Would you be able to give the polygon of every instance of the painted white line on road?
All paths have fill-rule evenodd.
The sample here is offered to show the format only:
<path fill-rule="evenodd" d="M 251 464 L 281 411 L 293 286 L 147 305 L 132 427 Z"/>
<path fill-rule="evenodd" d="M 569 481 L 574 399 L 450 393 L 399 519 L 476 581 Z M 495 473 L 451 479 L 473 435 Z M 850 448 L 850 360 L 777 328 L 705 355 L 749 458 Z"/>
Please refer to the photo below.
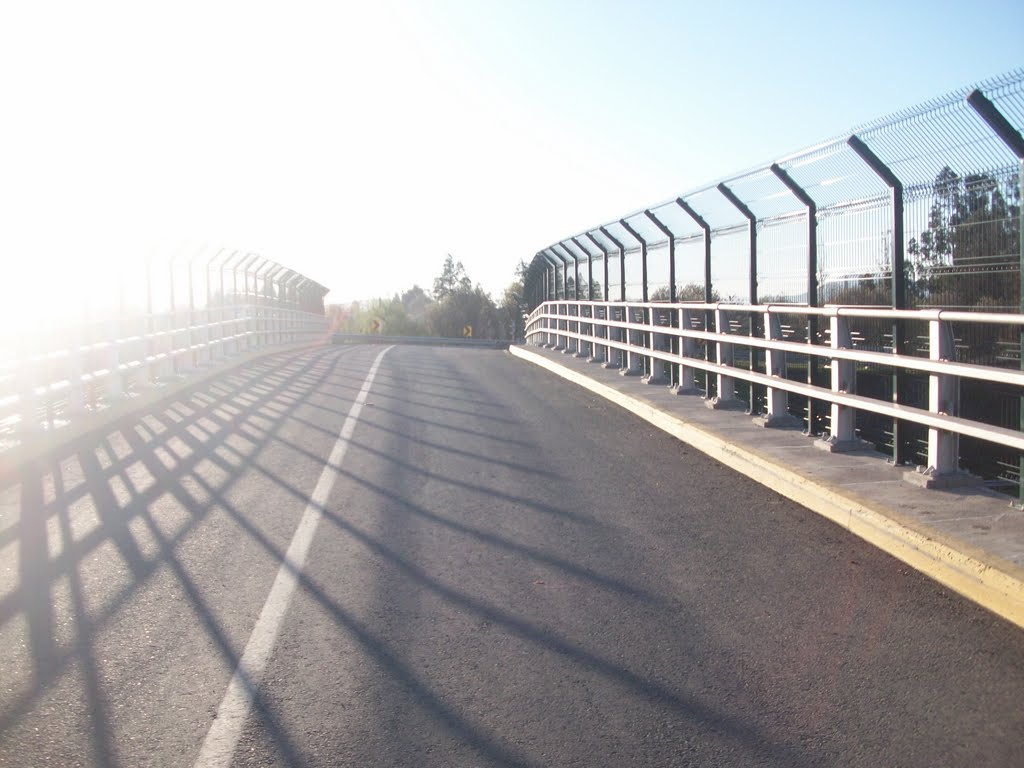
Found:
<path fill-rule="evenodd" d="M 339 470 L 382 358 L 394 346 L 389 346 L 380 352 L 374 361 L 341 429 L 339 436 L 307 505 L 239 662 L 195 763 L 195 768 L 228 768 L 252 704 L 254 691 L 266 667 L 303 568 L 317 527 L 331 491 L 339 475 Z"/>

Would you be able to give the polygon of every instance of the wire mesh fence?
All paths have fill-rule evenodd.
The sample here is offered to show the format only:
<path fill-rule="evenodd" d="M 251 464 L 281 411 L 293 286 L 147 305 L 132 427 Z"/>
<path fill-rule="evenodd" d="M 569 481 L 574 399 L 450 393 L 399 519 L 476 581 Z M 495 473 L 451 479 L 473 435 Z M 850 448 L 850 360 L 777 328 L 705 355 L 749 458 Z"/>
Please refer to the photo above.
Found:
<path fill-rule="evenodd" d="M 327 288 L 300 273 L 252 253 L 226 249 L 198 248 L 123 260 L 114 265 L 96 266 L 85 260 L 56 269 L 41 265 L 8 283 L 14 293 L 34 297 L 34 304 L 7 301 L 0 311 L 0 366 L 16 365 L 19 360 L 72 347 L 152 332 L 161 324 L 184 326 L 194 321 L 198 312 L 243 304 L 297 310 L 323 315 Z"/>
<path fill-rule="evenodd" d="M 566 239 L 538 252 L 529 267 L 527 283 L 533 306 L 546 298 L 593 298 L 611 300 L 667 300 L 674 288 L 678 300 L 702 300 L 693 287 L 721 300 L 748 303 L 850 304 L 905 307 L 939 307 L 1017 312 L 1021 309 L 1021 164 L 1024 157 L 1024 69 L 854 128 L 850 133 L 745 172 L 739 173 Z M 599 261 L 594 281 L 579 280 L 576 271 L 591 268 Z M 705 244 L 711 253 L 705 270 Z"/>
<path fill-rule="evenodd" d="M 532 308 L 551 298 L 617 301 L 872 306 L 900 309 L 947 309 L 1004 313 L 1022 313 L 1024 138 L 1024 68 L 854 128 L 849 133 L 637 211 L 544 248 L 533 259 L 526 274 L 526 294 Z M 958 362 L 1020 369 L 1022 336 L 1015 326 L 966 323 L 956 329 L 954 346 Z M 857 415 L 859 435 L 901 463 L 921 462 L 928 436 L 922 430 L 865 412 Z M 960 401 L 979 420 L 1020 430 L 1022 393 L 1013 387 L 994 387 L 977 381 L 961 386 Z M 857 371 L 857 390 L 916 408 L 928 402 L 928 376 L 866 365 Z M 927 354 L 921 331 L 911 320 L 866 322 L 852 344 L 867 349 L 909 355 Z M 1021 455 L 988 447 L 967 459 L 969 466 L 995 484 L 1021 485 Z M 812 435 L 829 431 L 827 408 L 794 398 L 790 409 Z M 809 383 L 823 381 L 831 374 L 813 358 L 789 355 L 787 375 Z M 782 332 L 795 341 L 823 342 L 828 330 L 796 321 Z M 741 394 L 755 414 L 764 397 L 755 385 Z M 747 364 L 753 370 L 765 363 L 754 355 Z M 705 395 L 715 395 L 709 380 Z"/>
<path fill-rule="evenodd" d="M 258 255 L 228 250 L 196 249 L 145 259 L 127 260 L 116 267 L 99 268 L 84 259 L 54 267 L 39 264 L 33 283 L 25 280 L 30 271 L 22 268 L 11 284 L 19 300 L 6 303 L 0 312 L 0 453 L 40 433 L 66 425 L 69 420 L 189 371 L 213 365 L 220 360 L 259 347 L 311 340 L 326 333 L 323 299 L 328 289 L 299 273 Z M 49 295 L 40 286 L 52 286 Z"/>

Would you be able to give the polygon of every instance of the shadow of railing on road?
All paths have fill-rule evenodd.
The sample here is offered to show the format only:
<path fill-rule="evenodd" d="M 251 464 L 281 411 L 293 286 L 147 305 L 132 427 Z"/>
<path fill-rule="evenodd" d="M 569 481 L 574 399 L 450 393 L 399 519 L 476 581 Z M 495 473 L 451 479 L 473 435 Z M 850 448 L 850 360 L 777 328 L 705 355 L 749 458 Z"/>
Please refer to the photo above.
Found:
<path fill-rule="evenodd" d="M 336 374 L 345 354 L 335 348 L 295 356 L 272 357 L 214 381 L 193 387 L 148 413 L 122 419 L 94 443 L 87 435 L 45 461 L 35 461 L 8 475 L 0 491 L 18 495 L 16 521 L 0 532 L 0 553 L 17 547 L 18 581 L 0 596 L 0 630 L 20 615 L 24 619 L 32 680 L 21 680 L 20 690 L 11 696 L 17 682 L 9 675 L 0 703 L 0 734 L 21 720 L 74 662 L 81 666 L 93 757 L 97 764 L 117 765 L 109 720 L 111 704 L 100 682 L 93 646 L 94 638 L 118 613 L 129 599 L 165 565 L 171 569 L 187 596 L 190 607 L 232 670 L 239 657 L 174 551 L 225 498 L 252 458 L 271 442 L 296 409 Z M 83 563 L 109 541 L 132 574 L 130 583 L 116 594 L 89 594 L 79 572 Z M 165 537 L 149 512 L 150 505 L 168 494 L 190 513 L 188 521 L 170 537 Z M 198 465 L 208 458 L 226 472 L 220 487 L 207 486 L 210 498 L 199 502 L 185 490 L 186 479 L 205 484 L 195 472 Z M 249 433 L 251 448 L 238 464 L 219 461 L 218 451 L 241 432 Z M 75 625 L 72 638 L 55 620 L 57 584 L 67 579 L 69 620 Z M 144 557 L 129 525 L 140 519 L 160 547 L 156 557 Z M 127 469 L 141 461 L 155 482 L 138 493 Z M 220 425 L 200 441 L 189 431 L 221 409 Z M 265 723 L 286 752 L 291 751 L 288 738 L 269 713 Z M 187 435 L 197 441 L 190 456 L 179 456 L 171 444 Z M 75 537 L 81 522 L 73 517 L 93 514 L 97 517 L 94 529 Z M 125 441 L 131 449 L 123 453 L 111 441 Z M 275 415 L 267 422 L 267 408 L 280 401 L 283 409 L 271 407 Z M 103 603 L 90 617 L 86 604 Z M 270 712 L 257 695 L 256 706 Z M 174 456 L 172 470 L 163 461 Z M 257 421 L 266 429 L 252 428 Z"/>
<path fill-rule="evenodd" d="M 157 572 L 166 569 L 183 592 L 187 606 L 227 668 L 236 668 L 240 654 L 178 551 L 214 510 L 228 515 L 241 532 L 279 563 L 285 553 L 252 517 L 230 501 L 229 493 L 252 470 L 281 487 L 300 505 L 308 503 L 308 493 L 258 460 L 265 448 L 274 444 L 321 463 L 324 458 L 281 434 L 288 422 L 336 436 L 296 412 L 314 398 L 325 402 L 324 392 L 363 381 L 363 371 L 345 371 L 343 356 L 334 350 L 308 354 L 280 365 L 270 360 L 186 393 L 144 415 L 123 420 L 96 444 L 83 440 L 59 453 L 50 463 L 27 466 L 18 478 L 20 510 L 17 524 L 0 532 L 0 550 L 16 544 L 22 566 L 14 591 L 0 595 L 0 631 L 18 616 L 25 617 L 33 679 L 14 698 L 0 692 L 0 733 L 22 721 L 73 665 L 80 666 L 89 722 L 91 759 L 98 764 L 117 765 L 119 756 L 112 725 L 113 693 L 104 687 L 94 641 Z M 799 756 L 763 737 L 753 725 L 720 712 L 617 661 L 613 661 L 541 625 L 448 584 L 379 538 L 329 508 L 321 510 L 334 528 L 391 565 L 402 578 L 451 605 L 545 651 L 557 654 L 643 699 L 664 706 L 677 717 L 696 720 L 758 756 L 796 765 Z M 421 670 L 402 658 L 402 651 L 306 575 L 298 574 L 300 585 L 347 635 L 437 724 L 487 760 L 500 765 L 531 765 L 531 760 L 447 699 Z M 363 419 L 350 448 L 411 478 L 427 478 L 436 483 L 580 525 L 599 524 L 576 515 L 564 505 L 546 503 L 426 469 L 370 444 L 368 429 L 433 451 L 446 450 L 463 460 L 500 466 L 523 475 L 523 482 L 559 479 L 520 464 L 438 443 L 381 423 L 387 419 L 408 420 L 418 427 L 452 430 L 445 421 L 413 416 L 402 411 L 403 386 L 374 387 L 374 408 L 384 419 Z M 339 471 L 344 480 L 384 501 L 392 516 L 440 527 L 500 551 L 513 552 L 622 599 L 660 605 L 660 597 L 579 563 L 435 511 L 345 467 Z M 108 543 L 128 567 L 129 583 L 98 600 L 79 573 L 84 561 Z M 254 714 L 284 761 L 295 766 L 303 763 L 303 746 L 286 730 L 271 698 L 253 685 Z M 189 513 L 183 525 L 168 535 L 153 515 L 152 504 L 168 496 Z M 68 579 L 73 637 L 63 639 L 55 621 L 54 586 L 63 579 Z M 97 507 L 96 528 L 76 539 L 73 529 L 83 502 Z M 527 442 L 460 427 L 456 432 L 523 448 Z M 156 542 L 156 553 L 143 553 L 131 525 L 141 523 Z M 197 470 L 204 460 L 218 467 L 223 478 L 214 483 Z M 138 489 L 131 475 L 139 463 L 154 482 Z M 348 401 L 335 395 L 337 411 L 321 405 L 340 422 Z M 54 527 L 64 546 L 52 553 Z"/>

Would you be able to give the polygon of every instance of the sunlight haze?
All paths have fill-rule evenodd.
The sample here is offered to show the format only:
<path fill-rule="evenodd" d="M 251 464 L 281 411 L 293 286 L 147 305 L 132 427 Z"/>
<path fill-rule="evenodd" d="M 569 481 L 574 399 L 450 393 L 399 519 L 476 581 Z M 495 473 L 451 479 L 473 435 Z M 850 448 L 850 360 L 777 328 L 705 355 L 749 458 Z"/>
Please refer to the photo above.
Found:
<path fill-rule="evenodd" d="M 21 287 L 3 308 L 9 324 L 44 306 L 70 301 L 92 283 L 109 284 L 113 274 L 153 254 L 224 247 L 259 253 L 331 287 L 330 302 L 390 295 L 416 284 L 429 288 L 448 252 L 463 262 L 470 277 L 494 294 L 511 281 L 516 263 L 565 235 L 849 129 L 853 125 L 1020 65 L 1021 4 L 1010 2 L 842 5 L 798 3 L 769 8 L 753 4 L 566 2 L 388 2 L 367 3 L 7 3 L 0 13 L 0 90 L 4 105 L 0 192 L 5 273 Z"/>

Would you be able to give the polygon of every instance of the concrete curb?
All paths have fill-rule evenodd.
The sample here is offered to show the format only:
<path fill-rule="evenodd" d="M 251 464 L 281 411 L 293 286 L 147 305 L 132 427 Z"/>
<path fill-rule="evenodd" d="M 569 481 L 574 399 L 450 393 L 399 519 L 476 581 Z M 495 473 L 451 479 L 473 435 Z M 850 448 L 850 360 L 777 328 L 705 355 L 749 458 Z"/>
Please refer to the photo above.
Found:
<path fill-rule="evenodd" d="M 11 449 L 0 454 L 0 478 L 5 478 L 27 464 L 44 456 L 58 446 L 70 444 L 107 428 L 119 420 L 148 408 L 162 401 L 176 396 L 186 390 L 250 363 L 277 354 L 297 352 L 331 346 L 327 340 L 260 349 L 221 361 L 206 368 L 196 369 L 178 380 L 147 388 L 137 395 L 107 406 L 100 410 L 79 416 L 69 425 L 55 431 L 43 433 L 29 443 Z"/>
<path fill-rule="evenodd" d="M 941 541 L 898 520 L 899 515 L 879 504 L 852 496 L 792 471 L 778 462 L 729 443 L 718 436 L 524 348 L 513 346 L 508 351 L 514 356 L 550 371 L 624 408 L 734 470 L 823 516 L 938 582 L 1024 629 L 1024 574 L 1011 564 L 988 558 L 969 547 L 958 547 L 955 542 Z"/>

